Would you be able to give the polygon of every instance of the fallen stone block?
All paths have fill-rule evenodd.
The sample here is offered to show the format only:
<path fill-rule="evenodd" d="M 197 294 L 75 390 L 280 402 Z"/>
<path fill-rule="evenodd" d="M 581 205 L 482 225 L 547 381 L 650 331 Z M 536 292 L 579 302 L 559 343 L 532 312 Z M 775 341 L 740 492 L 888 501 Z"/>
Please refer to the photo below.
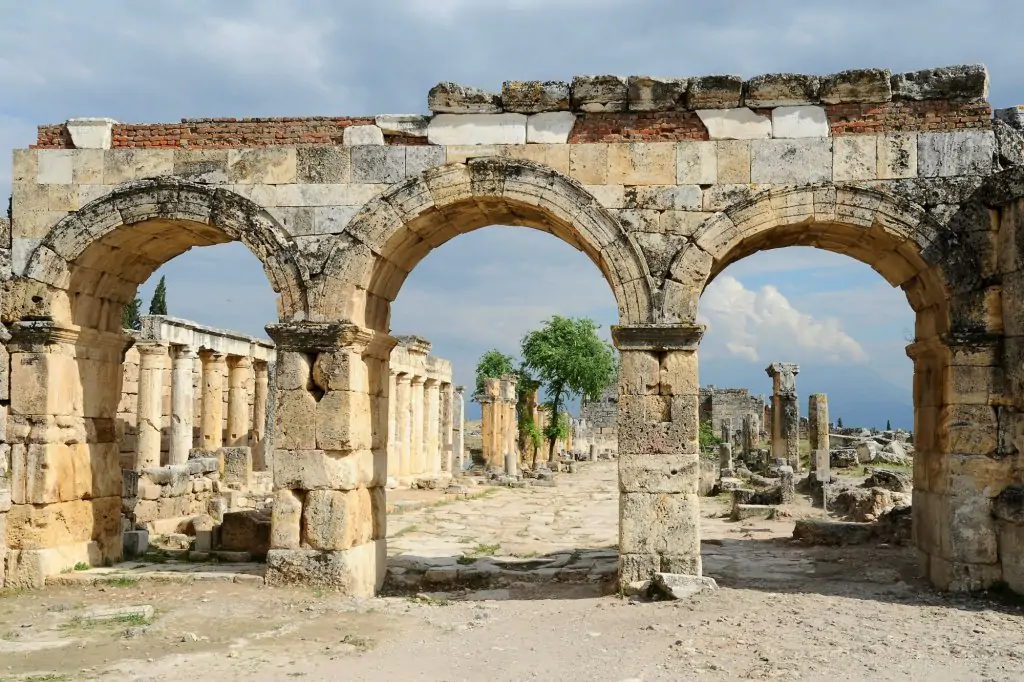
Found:
<path fill-rule="evenodd" d="M 651 584 L 652 593 L 671 599 L 684 599 L 703 592 L 713 591 L 719 589 L 713 577 L 655 572 Z"/>
<path fill-rule="evenodd" d="M 261 558 L 265 557 L 270 548 L 271 514 L 264 510 L 244 510 L 224 514 L 219 533 L 219 549 L 224 551 L 247 552 L 254 557 Z"/>
<path fill-rule="evenodd" d="M 732 507 L 731 520 L 738 521 L 753 518 L 771 518 L 776 512 L 776 507 L 771 505 L 741 504 L 737 504 Z"/>
<path fill-rule="evenodd" d="M 805 545 L 828 546 L 840 546 L 862 544 L 873 541 L 874 535 L 874 530 L 871 524 L 814 519 L 802 519 L 796 521 L 792 537 Z"/>
<path fill-rule="evenodd" d="M 899 493 L 908 493 L 912 492 L 913 486 L 913 481 L 911 476 L 905 473 L 887 469 L 874 469 L 861 487 L 868 488 L 880 488 Z"/>
<path fill-rule="evenodd" d="M 149 533 L 145 530 L 135 530 L 122 533 L 123 549 L 124 558 L 133 558 L 142 556 L 148 552 L 149 546 Z"/>

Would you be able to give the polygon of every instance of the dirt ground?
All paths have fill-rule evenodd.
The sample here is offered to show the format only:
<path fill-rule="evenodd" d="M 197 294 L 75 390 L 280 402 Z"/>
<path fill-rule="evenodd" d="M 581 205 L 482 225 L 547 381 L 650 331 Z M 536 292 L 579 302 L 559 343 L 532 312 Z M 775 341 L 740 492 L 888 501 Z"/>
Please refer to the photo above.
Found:
<path fill-rule="evenodd" d="M 265 588 L 255 580 L 232 582 L 228 572 L 219 579 L 178 582 L 144 567 L 75 577 L 93 581 L 34 592 L 0 592 L 0 680 L 164 680 L 198 676 L 219 680 L 354 680 L 377 681 L 546 680 L 641 681 L 702 679 L 733 680 L 1024 680 L 1024 610 L 1002 597 L 957 597 L 934 592 L 918 579 L 913 550 L 899 547 L 804 548 L 789 542 L 793 519 L 753 520 L 733 523 L 721 518 L 725 503 L 709 499 L 702 526 L 705 573 L 715 577 L 722 589 L 684 601 L 643 603 L 601 594 L 597 585 L 523 581 L 498 589 L 351 600 L 324 590 Z M 415 555 L 444 559 L 486 544 L 498 555 L 596 548 L 615 543 L 614 463 L 600 462 L 573 476 L 561 476 L 556 488 L 502 489 L 483 496 L 395 513 L 389 520 L 392 560 Z M 96 624 L 83 617 L 91 608 L 152 605 L 155 615 Z M 821 512 L 799 507 L 795 514 Z"/>

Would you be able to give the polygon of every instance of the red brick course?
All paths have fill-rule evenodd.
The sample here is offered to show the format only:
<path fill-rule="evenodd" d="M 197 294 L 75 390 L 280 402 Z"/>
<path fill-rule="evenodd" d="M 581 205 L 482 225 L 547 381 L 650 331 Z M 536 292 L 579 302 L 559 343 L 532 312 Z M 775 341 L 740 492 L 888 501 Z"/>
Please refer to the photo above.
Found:
<path fill-rule="evenodd" d="M 374 124 L 373 117 L 303 117 L 299 118 L 223 118 L 185 119 L 175 124 L 116 124 L 112 131 L 112 147 L 215 149 L 252 147 L 341 144 L 344 130 L 347 126 Z M 909 101 L 874 104 L 825 105 L 833 136 L 891 132 L 946 131 L 975 128 L 986 129 L 991 127 L 991 106 L 986 102 Z M 689 111 L 665 112 L 584 113 L 579 114 L 568 143 L 608 143 L 638 141 L 659 142 L 708 139 L 708 132 L 696 113 Z M 63 124 L 39 126 L 37 144 L 32 148 L 73 148 Z M 427 145 L 426 138 L 396 135 L 387 135 L 386 143 L 396 145 Z M 759 113 L 770 114 L 770 110 L 758 109 Z"/>

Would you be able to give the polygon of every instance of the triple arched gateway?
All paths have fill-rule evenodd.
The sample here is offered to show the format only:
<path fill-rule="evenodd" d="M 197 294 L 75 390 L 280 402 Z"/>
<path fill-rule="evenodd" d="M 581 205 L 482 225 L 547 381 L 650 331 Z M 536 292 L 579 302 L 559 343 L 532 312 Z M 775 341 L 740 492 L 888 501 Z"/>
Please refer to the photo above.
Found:
<path fill-rule="evenodd" d="M 76 119 L 40 129 L 37 145 L 15 152 L 3 298 L 4 352 L 0 399 L 3 415 L 0 523 L 6 582 L 33 586 L 77 561 L 117 560 L 121 554 L 122 479 L 113 429 L 125 340 L 120 309 L 159 265 L 194 246 L 240 240 L 260 259 L 279 300 L 279 322 L 267 327 L 276 345 L 274 503 L 268 582 L 327 584 L 365 595 L 379 588 L 384 570 L 390 336 L 389 310 L 406 277 L 430 250 L 465 232 L 496 223 L 545 230 L 584 252 L 607 279 L 621 314 L 612 337 L 622 356 L 619 391 L 620 581 L 628 584 L 658 571 L 701 574 L 698 502 L 698 306 L 705 285 L 731 263 L 762 249 L 804 244 L 856 257 L 904 292 L 917 317 L 915 340 L 907 349 L 915 364 L 914 538 L 927 576 L 939 587 L 965 591 L 1004 581 L 1024 592 L 1024 417 L 1024 325 L 1022 119 L 1019 110 L 990 111 L 984 67 L 956 67 L 906 74 L 864 69 L 821 77 L 774 73 L 744 81 L 734 75 L 684 79 L 578 77 L 570 83 L 505 84 L 502 97 L 445 83 L 430 91 L 431 116 L 306 119 L 186 120 L 170 125 L 127 125 L 104 119 Z"/>

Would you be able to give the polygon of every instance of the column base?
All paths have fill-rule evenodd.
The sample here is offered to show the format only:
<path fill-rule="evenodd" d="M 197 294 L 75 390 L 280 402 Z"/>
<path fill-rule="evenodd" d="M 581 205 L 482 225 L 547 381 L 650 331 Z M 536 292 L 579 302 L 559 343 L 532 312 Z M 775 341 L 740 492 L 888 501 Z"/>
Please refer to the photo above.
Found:
<path fill-rule="evenodd" d="M 386 570 L 386 540 L 379 539 L 346 550 L 326 551 L 308 549 L 292 550 L 273 549 L 268 552 L 265 579 L 266 585 L 302 585 L 333 588 L 348 596 L 369 598 L 374 596 L 382 586 Z"/>
<path fill-rule="evenodd" d="M 702 576 L 702 561 L 699 553 L 695 555 L 627 554 L 620 554 L 619 561 L 619 585 L 624 591 L 628 591 L 630 584 L 652 580 L 654 573 L 670 573 Z"/>

